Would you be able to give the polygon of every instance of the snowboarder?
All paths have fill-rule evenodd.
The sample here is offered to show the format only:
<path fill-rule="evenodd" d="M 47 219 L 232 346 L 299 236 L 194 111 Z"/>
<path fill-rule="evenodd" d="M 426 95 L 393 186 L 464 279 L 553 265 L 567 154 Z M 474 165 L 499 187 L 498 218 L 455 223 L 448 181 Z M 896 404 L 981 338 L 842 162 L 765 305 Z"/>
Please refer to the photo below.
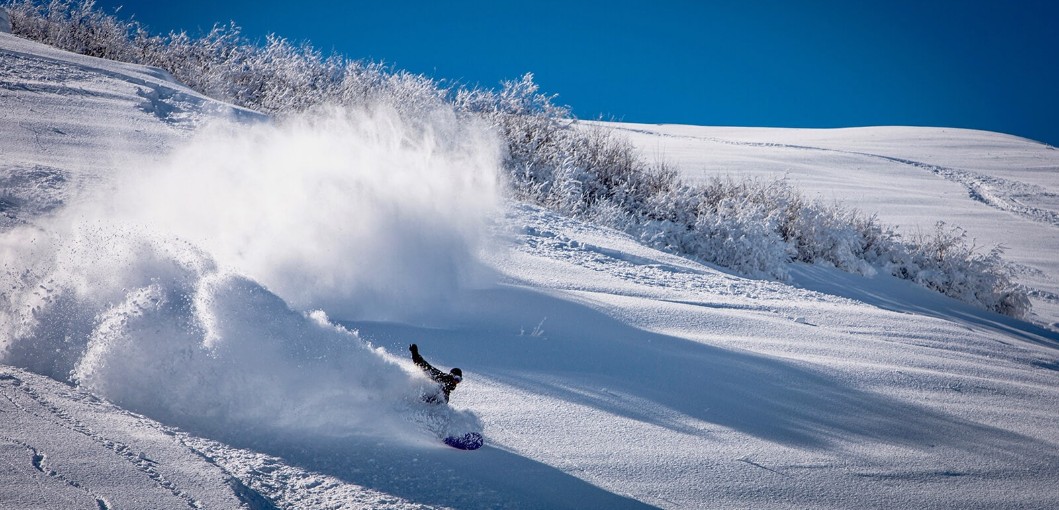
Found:
<path fill-rule="evenodd" d="M 452 368 L 449 373 L 445 373 L 429 364 L 418 352 L 418 348 L 416 344 L 411 344 L 409 348 L 412 354 L 412 360 L 418 366 L 434 381 L 439 384 L 440 395 L 436 393 L 431 395 L 424 395 L 423 399 L 427 402 L 439 404 L 443 403 L 447 404 L 451 393 L 462 380 L 462 371 L 458 368 Z"/>

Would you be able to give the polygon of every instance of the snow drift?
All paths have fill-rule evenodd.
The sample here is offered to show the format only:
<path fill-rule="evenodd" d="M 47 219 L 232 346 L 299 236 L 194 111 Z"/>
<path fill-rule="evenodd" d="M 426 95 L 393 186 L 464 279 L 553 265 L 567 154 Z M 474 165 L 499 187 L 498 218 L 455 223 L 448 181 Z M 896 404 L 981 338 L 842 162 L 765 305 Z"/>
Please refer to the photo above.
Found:
<path fill-rule="evenodd" d="M 391 318 L 421 307 L 434 307 L 475 273 L 480 228 L 496 202 L 496 145 L 484 132 L 446 118 L 404 122 L 393 111 L 323 110 L 274 124 L 245 125 L 221 123 L 205 129 L 158 165 L 125 169 L 110 185 L 82 191 L 52 216 L 7 232 L 0 241 L 3 293 L 0 314 L 0 360 L 63 380 L 70 380 L 121 405 L 188 428 L 224 436 L 311 430 L 314 435 L 346 435 L 393 429 L 395 421 L 405 420 L 399 407 L 418 396 L 423 381 L 349 331 L 330 322 L 323 310 L 343 318 Z"/>

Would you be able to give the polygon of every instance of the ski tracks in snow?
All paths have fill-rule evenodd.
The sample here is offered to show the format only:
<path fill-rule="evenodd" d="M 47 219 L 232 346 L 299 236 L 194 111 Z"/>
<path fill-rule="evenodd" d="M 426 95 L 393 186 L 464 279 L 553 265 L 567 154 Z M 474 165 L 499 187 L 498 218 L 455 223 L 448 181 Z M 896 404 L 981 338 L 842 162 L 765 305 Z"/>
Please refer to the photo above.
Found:
<path fill-rule="evenodd" d="M 1059 228 L 1059 212 L 1032 205 L 1032 202 L 1059 203 L 1059 194 L 1050 192 L 1040 186 L 1003 178 L 984 175 L 976 172 L 900 158 L 863 152 L 805 146 L 772 144 L 779 147 L 804 150 L 811 150 L 880 159 L 926 170 L 944 179 L 961 185 L 967 189 L 970 198 L 996 209 L 1033 221 Z M 713 140 L 718 142 L 740 145 L 755 145 L 748 142 L 736 142 L 721 140 Z"/>
<path fill-rule="evenodd" d="M 990 176 L 968 170 L 932 164 L 914 160 L 859 151 L 772 142 L 758 142 L 735 140 L 716 137 L 700 137 L 669 134 L 649 130 L 612 127 L 614 129 L 667 137 L 706 141 L 721 144 L 745 147 L 776 148 L 820 152 L 877 159 L 926 170 L 943 179 L 960 185 L 967 189 L 969 198 L 999 210 L 1032 221 L 1059 228 L 1059 211 L 1044 206 L 1048 205 L 1059 206 L 1059 193 L 1054 193 L 1040 186 L 1004 178 Z"/>
<path fill-rule="evenodd" d="M 124 508 L 148 508 L 166 510 L 213 508 L 242 508 L 250 510 L 269 510 L 311 508 L 407 510 L 431 507 L 321 473 L 288 464 L 279 457 L 234 447 L 177 430 L 115 406 L 81 390 L 47 378 L 5 366 L 0 367 L 0 508 L 93 508 L 101 510 Z"/>
<path fill-rule="evenodd" d="M 147 504 L 154 508 L 196 508 L 237 506 L 243 498 L 236 492 L 220 498 L 215 492 L 197 494 L 202 477 L 217 477 L 216 473 L 194 476 L 178 482 L 173 476 L 181 471 L 181 466 L 165 466 L 136 446 L 115 439 L 78 418 L 96 412 L 121 414 L 128 422 L 114 425 L 129 428 L 125 437 L 137 437 L 157 446 L 159 433 L 172 435 L 159 425 L 126 411 L 120 411 L 88 394 L 72 388 L 55 392 L 77 406 L 88 406 L 87 410 L 70 411 L 38 390 L 40 381 L 25 382 L 25 378 L 35 376 L 0 373 L 0 412 L 9 413 L 7 419 L 18 421 L 0 429 L 0 447 L 7 445 L 24 449 L 27 460 L 39 475 L 34 477 L 37 490 L 8 488 L 20 498 L 18 502 L 28 507 L 49 506 L 58 503 L 93 502 L 99 510 Z M 110 492 L 114 478 L 125 478 L 128 485 L 140 487 L 139 494 Z M 101 465 L 94 461 L 85 466 L 84 461 L 101 455 L 115 457 L 120 461 L 104 464 L 112 467 L 99 474 L 92 465 Z M 17 466 L 9 466 L 9 470 L 26 470 Z M 50 381 L 42 386 L 61 384 Z M 42 429 L 51 430 L 46 435 Z"/>

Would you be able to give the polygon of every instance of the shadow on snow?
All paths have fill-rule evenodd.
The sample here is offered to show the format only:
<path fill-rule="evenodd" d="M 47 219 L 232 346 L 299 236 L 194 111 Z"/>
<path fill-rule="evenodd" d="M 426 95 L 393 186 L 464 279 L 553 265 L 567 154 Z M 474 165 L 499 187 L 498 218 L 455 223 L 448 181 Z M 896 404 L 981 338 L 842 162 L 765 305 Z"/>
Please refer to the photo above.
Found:
<path fill-rule="evenodd" d="M 517 287 L 473 291 L 453 305 L 452 314 L 438 320 L 447 327 L 432 327 L 428 318 L 419 326 L 387 323 L 349 322 L 365 338 L 401 353 L 411 341 L 438 346 L 431 349 L 440 364 L 454 366 L 504 382 L 528 392 L 554 396 L 612 414 L 691 434 L 708 435 L 708 431 L 688 425 L 688 418 L 726 427 L 758 438 L 795 447 L 821 449 L 833 447 L 840 442 L 875 442 L 927 449 L 939 444 L 974 452 L 991 451 L 1001 457 L 1030 453 L 1034 440 L 854 388 L 804 365 L 743 351 L 729 350 L 639 329 L 582 304 Z M 519 327 L 540 323 L 541 317 L 547 318 L 543 337 L 525 336 Z"/>
<path fill-rule="evenodd" d="M 883 275 L 872 278 L 845 272 L 836 269 L 804 264 L 793 264 L 791 274 L 795 285 L 819 292 L 852 299 L 887 310 L 905 313 L 910 313 L 943 319 L 972 328 L 983 329 L 1023 340 L 1032 344 L 1059 350 L 1059 332 L 1049 330 L 1025 321 L 975 307 L 921 287 L 911 282 Z"/>
<path fill-rule="evenodd" d="M 528 393 L 539 394 L 598 409 L 606 413 L 709 439 L 710 431 L 695 422 L 722 426 L 764 440 L 793 447 L 820 450 L 841 450 L 852 444 L 886 444 L 929 452 L 933 447 L 946 447 L 1007 464 L 1054 462 L 1054 447 L 1033 439 L 855 388 L 810 366 L 763 355 L 721 348 L 640 329 L 577 301 L 514 286 L 467 292 L 449 302 L 449 309 L 401 323 L 344 322 L 373 343 L 403 354 L 412 341 L 429 347 L 430 359 L 443 367 L 462 366 L 471 378 L 477 375 L 500 381 Z M 225 438 L 226 442 L 280 456 L 289 463 L 411 501 L 431 505 L 476 508 L 642 508 L 648 505 L 596 486 L 552 466 L 489 445 L 473 453 L 430 444 L 409 444 L 380 437 L 255 439 Z M 524 327 L 538 324 L 546 316 L 543 335 L 527 334 Z"/>

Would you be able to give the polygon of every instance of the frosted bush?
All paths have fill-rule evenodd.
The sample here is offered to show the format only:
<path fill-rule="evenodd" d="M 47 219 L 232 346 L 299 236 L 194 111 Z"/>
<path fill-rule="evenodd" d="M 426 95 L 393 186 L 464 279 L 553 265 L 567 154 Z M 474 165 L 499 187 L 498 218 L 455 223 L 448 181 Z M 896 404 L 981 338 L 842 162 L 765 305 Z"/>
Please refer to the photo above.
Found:
<path fill-rule="evenodd" d="M 969 242 L 965 231 L 957 227 L 949 227 L 943 222 L 938 222 L 931 234 L 916 234 L 909 243 L 911 258 L 892 258 L 887 265 L 895 275 L 906 277 L 920 284 L 965 302 L 978 303 L 990 309 L 1009 315 L 1022 316 L 1030 309 L 1028 296 L 1011 282 L 1012 272 L 1002 259 L 1002 248 L 994 247 L 985 253 L 979 251 L 973 241 Z"/>
<path fill-rule="evenodd" d="M 24 0 L 6 2 L 1 6 L 8 11 L 12 33 L 80 54 L 118 60 L 128 60 L 131 56 L 132 46 L 129 42 L 130 31 L 135 25 L 97 11 L 92 0 L 55 0 L 45 3 Z"/>

